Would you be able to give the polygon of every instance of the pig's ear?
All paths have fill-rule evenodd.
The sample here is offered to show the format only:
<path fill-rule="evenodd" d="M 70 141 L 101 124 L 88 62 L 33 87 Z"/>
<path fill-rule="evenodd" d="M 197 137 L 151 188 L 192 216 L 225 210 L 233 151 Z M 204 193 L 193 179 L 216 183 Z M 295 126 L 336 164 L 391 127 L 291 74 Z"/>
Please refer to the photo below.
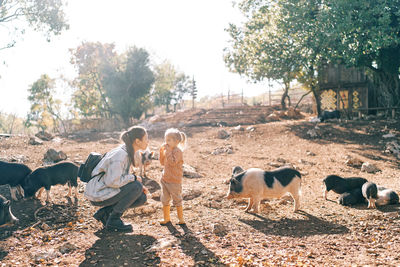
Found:
<path fill-rule="evenodd" d="M 234 175 L 240 173 L 244 171 L 240 166 L 236 166 L 232 168 L 232 174 Z"/>
<path fill-rule="evenodd" d="M 231 181 L 232 184 L 235 185 L 239 184 L 240 183 L 236 178 L 232 178 Z"/>
<path fill-rule="evenodd" d="M 154 158 L 155 152 L 153 150 L 150 154 L 150 158 Z"/>
<path fill-rule="evenodd" d="M 143 151 L 139 151 L 139 155 L 142 156 L 143 156 L 144 152 L 143 154 Z"/>

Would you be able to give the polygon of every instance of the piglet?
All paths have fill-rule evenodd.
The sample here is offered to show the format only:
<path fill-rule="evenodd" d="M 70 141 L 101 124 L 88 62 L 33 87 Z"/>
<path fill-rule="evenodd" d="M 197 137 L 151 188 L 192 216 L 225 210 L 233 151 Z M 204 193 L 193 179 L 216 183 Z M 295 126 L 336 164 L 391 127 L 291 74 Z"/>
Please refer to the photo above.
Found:
<path fill-rule="evenodd" d="M 281 168 L 271 171 L 266 171 L 256 168 L 251 168 L 245 171 L 238 166 L 233 168 L 229 191 L 227 195 L 227 199 L 238 198 L 250 198 L 249 203 L 245 212 L 249 212 L 252 208 L 255 213 L 259 213 L 259 205 L 261 200 L 267 198 L 279 198 L 286 194 L 290 194 L 294 201 L 294 213 L 300 208 L 301 179 L 301 175 L 297 170 L 287 167 Z"/>
<path fill-rule="evenodd" d="M 356 188 L 352 190 L 351 191 L 345 192 L 341 194 L 338 200 L 338 203 L 342 205 L 347 206 L 363 203 L 365 203 L 365 199 L 362 194 L 361 188 Z"/>
<path fill-rule="evenodd" d="M 378 198 L 377 194 L 378 192 L 377 186 L 376 184 L 371 182 L 366 182 L 368 183 L 364 183 L 362 187 L 362 193 L 364 197 L 368 202 L 368 208 L 376 208 L 376 204 L 375 203 Z"/>
<path fill-rule="evenodd" d="M 327 196 L 328 192 L 332 190 L 334 192 L 338 194 L 342 194 L 346 192 L 349 192 L 353 190 L 358 188 L 361 189 L 362 185 L 367 182 L 368 182 L 367 179 L 359 177 L 355 177 L 343 178 L 339 176 L 335 175 L 328 175 L 323 181 L 324 186 L 325 186 L 323 194 L 324 199 L 327 199 Z"/>
<path fill-rule="evenodd" d="M 320 117 L 319 118 L 321 122 L 324 122 L 325 120 L 332 119 L 340 119 L 340 111 L 336 110 L 331 111 L 327 110 L 326 110 L 322 112 Z"/>
<path fill-rule="evenodd" d="M 138 167 L 140 170 L 140 175 L 141 177 L 146 176 L 146 166 L 151 163 L 152 160 L 155 159 L 155 155 L 154 151 L 144 150 L 139 150 L 135 152 L 135 167 Z"/>
<path fill-rule="evenodd" d="M 397 193 L 394 190 L 383 187 L 378 187 L 378 191 L 377 195 L 378 199 L 376 201 L 376 205 L 380 206 L 384 205 L 393 204 L 398 204 L 399 202 L 399 197 Z"/>
<path fill-rule="evenodd" d="M 10 226 L 18 223 L 19 221 L 13 214 L 11 211 L 10 206 L 10 200 L 8 200 L 4 197 L 1 194 L 0 197 L 0 227 L 6 226 Z"/>

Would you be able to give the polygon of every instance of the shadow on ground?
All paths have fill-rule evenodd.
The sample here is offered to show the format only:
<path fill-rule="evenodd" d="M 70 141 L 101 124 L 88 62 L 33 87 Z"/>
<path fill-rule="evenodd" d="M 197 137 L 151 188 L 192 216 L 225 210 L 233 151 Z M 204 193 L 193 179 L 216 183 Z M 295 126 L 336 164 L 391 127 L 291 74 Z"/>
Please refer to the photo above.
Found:
<path fill-rule="evenodd" d="M 343 234 L 349 232 L 349 230 L 347 227 L 337 224 L 332 223 L 321 219 L 303 211 L 298 211 L 298 213 L 304 216 L 304 219 L 293 219 L 285 218 L 278 221 L 271 220 L 262 216 L 257 214 L 252 214 L 258 219 L 240 219 L 240 221 L 267 235 L 274 235 L 294 237 L 302 237 L 315 235 L 328 234 Z"/>
<path fill-rule="evenodd" d="M 79 266 L 136 266 L 155 266 L 160 263 L 160 259 L 154 252 L 148 249 L 157 241 L 154 237 L 147 235 L 137 235 L 115 232 L 110 232 L 102 229 L 94 234 L 100 238 L 85 252 L 85 259 Z"/>
<path fill-rule="evenodd" d="M 385 143 L 391 141 L 390 139 L 384 139 L 383 135 L 392 131 L 400 131 L 400 123 L 397 121 L 390 121 L 382 120 L 380 121 L 355 121 L 341 122 L 335 121 L 324 123 L 315 123 L 303 121 L 293 124 L 288 124 L 286 127 L 296 135 L 299 137 L 321 145 L 333 143 L 344 144 L 350 144 L 359 145 L 360 149 L 351 150 L 352 152 L 360 155 L 372 160 L 386 160 L 392 163 L 393 168 L 398 168 L 400 165 L 398 161 L 390 155 L 382 153 L 385 149 Z M 311 130 L 316 132 L 317 136 L 313 137 L 308 133 Z M 375 149 L 376 153 L 367 153 L 367 151 Z"/>
<path fill-rule="evenodd" d="M 180 247 L 184 253 L 192 258 L 196 266 L 208 266 L 212 264 L 212 266 L 227 266 L 221 262 L 217 255 L 201 243 L 193 234 L 189 228 L 185 225 L 180 226 L 184 232 L 183 234 L 175 228 L 175 226 L 170 223 L 167 226 L 170 232 L 176 239 L 180 241 Z"/>

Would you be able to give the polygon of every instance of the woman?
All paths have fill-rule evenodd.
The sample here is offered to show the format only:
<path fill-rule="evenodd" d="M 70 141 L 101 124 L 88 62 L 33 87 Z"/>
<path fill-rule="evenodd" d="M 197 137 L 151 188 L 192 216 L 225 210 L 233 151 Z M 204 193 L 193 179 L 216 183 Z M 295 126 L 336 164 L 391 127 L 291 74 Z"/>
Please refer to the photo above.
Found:
<path fill-rule="evenodd" d="M 121 140 L 125 143 L 106 153 L 106 154 L 92 172 L 92 178 L 86 186 L 85 193 L 86 198 L 90 200 L 93 205 L 101 207 L 93 216 L 96 220 L 101 221 L 107 230 L 132 231 L 132 225 L 124 223 L 120 218 L 127 209 L 143 205 L 147 201 L 146 193 L 149 191 L 141 184 L 141 178 L 129 173 L 131 164 L 135 166 L 134 156 L 136 150 L 145 150 L 148 145 L 148 136 L 146 131 L 143 127 L 137 126 L 133 126 L 121 134 Z"/>

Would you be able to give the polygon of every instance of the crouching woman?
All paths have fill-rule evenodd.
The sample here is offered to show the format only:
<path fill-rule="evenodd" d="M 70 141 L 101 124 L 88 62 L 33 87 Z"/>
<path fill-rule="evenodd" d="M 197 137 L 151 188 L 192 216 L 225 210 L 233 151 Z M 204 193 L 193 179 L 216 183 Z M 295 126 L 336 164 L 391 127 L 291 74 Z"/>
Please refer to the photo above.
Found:
<path fill-rule="evenodd" d="M 141 178 L 129 173 L 131 164 L 135 167 L 134 160 L 135 151 L 147 149 L 148 143 L 148 135 L 144 128 L 137 126 L 133 126 L 121 134 L 121 139 L 124 143 L 108 152 L 106 154 L 92 172 L 92 178 L 85 187 L 85 197 L 95 206 L 102 207 L 92 216 L 97 220 L 101 222 L 107 230 L 111 230 L 124 231 L 128 232 L 132 231 L 132 225 L 124 223 L 120 218 L 127 209 L 137 207 L 142 205 L 147 201 L 146 193 L 148 192 L 141 182 Z"/>

